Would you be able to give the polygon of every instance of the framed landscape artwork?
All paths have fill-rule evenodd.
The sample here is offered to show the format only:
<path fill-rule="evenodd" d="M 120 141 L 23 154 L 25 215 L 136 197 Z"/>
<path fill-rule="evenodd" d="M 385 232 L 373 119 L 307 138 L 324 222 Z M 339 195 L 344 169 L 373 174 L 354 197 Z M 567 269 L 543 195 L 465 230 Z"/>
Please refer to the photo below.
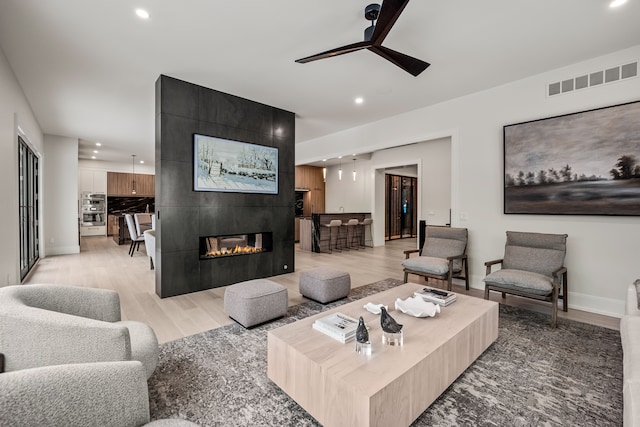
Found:
<path fill-rule="evenodd" d="M 640 216 L 640 101 L 549 118 L 504 126 L 504 214 L 610 215 L 629 216 Z"/>
<path fill-rule="evenodd" d="M 205 191 L 277 194 L 278 194 L 278 149 L 276 148 L 202 135 L 194 134 L 194 191 Z"/>

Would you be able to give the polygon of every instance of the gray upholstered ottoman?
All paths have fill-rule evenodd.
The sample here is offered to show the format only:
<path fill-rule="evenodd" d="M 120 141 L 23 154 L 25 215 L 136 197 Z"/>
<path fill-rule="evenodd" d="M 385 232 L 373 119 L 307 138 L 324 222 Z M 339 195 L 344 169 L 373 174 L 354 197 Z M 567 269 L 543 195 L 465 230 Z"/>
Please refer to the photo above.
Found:
<path fill-rule="evenodd" d="M 326 303 L 346 297 L 349 293 L 351 288 L 350 274 L 330 267 L 317 267 L 300 273 L 299 292 L 304 296 L 322 303 Z"/>
<path fill-rule="evenodd" d="M 281 285 L 272 281 L 265 279 L 256 279 L 235 284 L 228 287 L 225 292 L 224 297 L 224 310 L 230 317 L 246 328 L 260 324 L 286 315 L 288 304 L 288 298 L 287 289 Z"/>

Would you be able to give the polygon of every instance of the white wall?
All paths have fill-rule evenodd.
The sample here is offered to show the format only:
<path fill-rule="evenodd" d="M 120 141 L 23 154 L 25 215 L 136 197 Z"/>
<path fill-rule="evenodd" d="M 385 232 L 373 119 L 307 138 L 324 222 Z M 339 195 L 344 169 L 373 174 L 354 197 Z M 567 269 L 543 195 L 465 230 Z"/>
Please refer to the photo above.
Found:
<path fill-rule="evenodd" d="M 0 205 L 0 262 L 0 286 L 4 286 L 19 283 L 19 234 L 18 211 L 18 127 L 23 131 L 22 136 L 38 156 L 42 156 L 43 150 L 43 136 L 41 130 L 17 80 L 2 51 L 0 50 L 0 174 L 0 197 L 2 201 Z"/>
<path fill-rule="evenodd" d="M 546 84 L 637 60 L 640 56 L 640 45 L 628 49 L 460 98 L 296 145 L 296 165 L 332 157 L 335 153 L 360 152 L 450 136 L 452 141 L 451 160 L 453 225 L 467 227 L 470 235 L 469 248 L 471 281 L 472 287 L 483 288 L 484 261 L 503 256 L 506 229 L 569 234 L 566 266 L 569 270 L 569 307 L 612 315 L 623 314 L 626 287 L 640 276 L 638 245 L 640 241 L 640 217 L 503 215 L 503 163 L 502 130 L 504 125 L 639 100 L 640 77 L 551 97 L 545 95 Z M 326 196 L 331 197 L 329 187 Z M 419 78 L 428 78 L 428 73 Z"/>
<path fill-rule="evenodd" d="M 78 160 L 78 167 L 87 169 L 102 170 L 110 172 L 131 173 L 132 171 L 132 163 L 123 163 L 93 160 L 83 160 Z M 144 174 L 155 175 L 155 168 L 156 167 L 144 164 L 136 163 L 135 168 L 135 174 Z"/>
<path fill-rule="evenodd" d="M 374 190 L 373 179 L 375 170 L 382 169 L 387 173 L 418 177 L 418 217 L 423 211 L 429 224 L 443 225 L 449 222 L 449 208 L 451 204 L 451 138 L 441 138 L 436 140 L 378 151 L 372 154 L 370 160 L 359 160 L 355 161 L 356 179 L 354 183 L 352 173 L 354 169 L 353 160 L 346 160 L 342 165 L 342 181 L 338 181 L 338 170 L 340 166 L 327 167 L 327 178 L 325 190 L 325 202 L 326 212 L 374 212 L 373 206 L 376 198 L 382 197 L 384 203 L 384 191 L 380 193 Z M 382 239 L 378 244 L 384 244 L 384 227 L 382 227 Z M 412 166 L 407 168 L 401 166 Z"/>
<path fill-rule="evenodd" d="M 44 231 L 41 246 L 44 246 L 44 256 L 79 253 L 80 249 L 78 238 L 78 202 L 77 198 L 78 176 L 78 139 L 49 135 L 45 135 L 44 142 L 45 163 L 43 170 L 43 227 Z"/>

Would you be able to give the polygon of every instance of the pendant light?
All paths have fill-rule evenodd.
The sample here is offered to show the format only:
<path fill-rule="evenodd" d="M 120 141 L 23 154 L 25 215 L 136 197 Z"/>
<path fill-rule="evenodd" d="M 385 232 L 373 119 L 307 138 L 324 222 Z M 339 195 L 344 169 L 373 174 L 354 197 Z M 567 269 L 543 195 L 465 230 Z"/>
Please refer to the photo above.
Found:
<path fill-rule="evenodd" d="M 341 159 L 340 161 L 340 167 L 338 173 L 339 181 L 343 180 L 342 179 L 342 174 Z"/>
<path fill-rule="evenodd" d="M 356 169 L 355 164 L 356 160 L 354 157 L 353 161 L 354 165 L 353 166 L 353 180 L 355 183 L 356 179 Z"/>
<path fill-rule="evenodd" d="M 327 170 L 326 167 L 323 167 L 322 170 L 323 178 L 323 182 L 327 182 L 326 181 Z"/>
<path fill-rule="evenodd" d="M 136 194 L 137 194 L 136 190 L 135 173 L 135 159 L 136 155 L 134 153 L 132 156 L 132 189 L 131 194 L 135 195 Z"/>

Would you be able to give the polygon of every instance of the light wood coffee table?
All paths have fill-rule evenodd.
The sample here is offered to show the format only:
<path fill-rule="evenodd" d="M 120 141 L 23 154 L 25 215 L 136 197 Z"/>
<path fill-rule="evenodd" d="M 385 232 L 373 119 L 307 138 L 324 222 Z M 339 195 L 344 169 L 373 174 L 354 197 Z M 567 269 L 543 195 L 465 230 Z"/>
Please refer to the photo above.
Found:
<path fill-rule="evenodd" d="M 458 294 L 457 301 L 441 310 L 434 318 L 415 318 L 393 309 L 396 298 L 406 299 L 425 286 L 408 283 L 273 330 L 268 332 L 268 377 L 324 426 L 392 426 L 409 425 L 483 352 L 498 338 L 498 303 Z M 343 344 L 311 328 L 314 320 L 334 312 L 340 312 L 356 318 L 362 316 L 366 322 L 373 347 L 371 357 L 355 353 L 355 341 Z M 366 311 L 362 306 L 368 302 L 387 304 L 391 315 L 404 326 L 404 345 L 400 347 L 382 345 L 379 317 Z"/>

